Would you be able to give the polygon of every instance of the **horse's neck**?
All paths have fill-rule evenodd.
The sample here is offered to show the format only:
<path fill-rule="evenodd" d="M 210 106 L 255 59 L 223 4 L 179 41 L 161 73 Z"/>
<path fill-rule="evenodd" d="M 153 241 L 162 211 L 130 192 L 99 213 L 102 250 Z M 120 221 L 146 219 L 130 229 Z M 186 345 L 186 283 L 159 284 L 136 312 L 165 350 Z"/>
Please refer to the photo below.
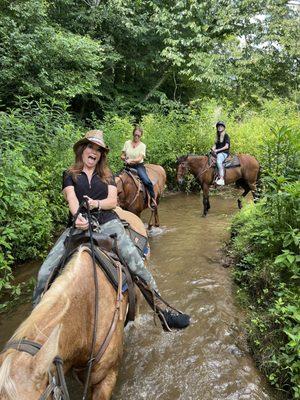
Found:
<path fill-rule="evenodd" d="M 190 171 L 195 177 L 199 177 L 201 174 L 205 169 L 206 168 L 208 168 L 208 157 L 206 156 L 199 156 L 197 157 L 191 157 L 189 160 L 189 167 Z"/>
<path fill-rule="evenodd" d="M 87 272 L 89 266 L 79 261 L 86 256 L 81 253 L 71 260 L 70 265 L 66 267 L 67 270 L 55 281 L 49 290 L 43 297 L 40 303 L 17 331 L 14 336 L 15 339 L 25 337 L 43 345 L 53 330 L 58 324 L 62 327 L 59 341 L 62 359 L 66 355 L 70 356 L 78 347 L 81 336 L 89 332 L 82 332 L 88 304 L 92 301 L 91 296 L 91 279 L 86 275 L 92 275 Z"/>
<path fill-rule="evenodd" d="M 134 176 L 130 173 L 130 177 L 126 172 L 126 176 L 124 178 L 123 185 L 123 189 L 125 201 L 125 208 L 130 208 L 130 212 L 134 209 L 135 213 L 137 211 L 142 211 L 143 209 L 143 204 L 144 202 L 142 192 L 140 194 L 139 192 L 142 184 L 138 178 Z"/>

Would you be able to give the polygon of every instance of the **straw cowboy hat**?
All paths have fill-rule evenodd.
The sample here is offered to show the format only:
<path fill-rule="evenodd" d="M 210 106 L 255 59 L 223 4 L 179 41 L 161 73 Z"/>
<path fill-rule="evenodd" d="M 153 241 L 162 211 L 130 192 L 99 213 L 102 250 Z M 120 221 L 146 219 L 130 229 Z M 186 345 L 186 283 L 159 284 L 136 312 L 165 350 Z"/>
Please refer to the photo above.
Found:
<path fill-rule="evenodd" d="M 87 132 L 86 131 L 85 137 L 81 139 L 77 142 L 74 144 L 73 149 L 75 153 L 80 145 L 91 143 L 97 144 L 99 146 L 104 149 L 104 151 L 108 152 L 109 151 L 109 147 L 105 144 L 103 137 L 103 131 L 99 130 L 92 130 Z"/>

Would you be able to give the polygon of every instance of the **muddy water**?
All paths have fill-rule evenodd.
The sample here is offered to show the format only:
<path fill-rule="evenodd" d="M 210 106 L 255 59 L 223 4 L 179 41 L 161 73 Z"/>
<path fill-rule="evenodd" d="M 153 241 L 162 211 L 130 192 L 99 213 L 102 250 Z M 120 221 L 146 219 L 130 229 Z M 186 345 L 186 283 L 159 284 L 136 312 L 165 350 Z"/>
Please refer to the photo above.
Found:
<path fill-rule="evenodd" d="M 190 400 L 275 400 L 274 395 L 254 365 L 253 360 L 243 349 L 241 338 L 241 312 L 235 304 L 233 298 L 230 270 L 222 267 L 221 262 L 222 253 L 218 250 L 227 238 L 230 217 L 236 210 L 236 203 L 234 199 L 215 196 L 211 199 L 212 210 L 206 219 L 201 218 L 201 206 L 198 195 L 175 194 L 164 197 L 160 206 L 161 231 L 155 231 L 151 239 L 151 267 L 162 294 L 171 304 L 192 316 L 192 326 L 181 332 L 164 333 L 158 324 L 154 326 L 153 315 L 147 305 L 142 306 L 140 319 L 126 328 L 123 359 L 116 388 L 113 395 L 113 400 Z M 1 347 L 18 325 L 30 311 L 30 304 L 24 304 L 12 313 L 0 319 Z M 79 400 L 78 387 L 72 382 L 71 399 Z M 36 269 L 33 265 L 32 272 Z"/>

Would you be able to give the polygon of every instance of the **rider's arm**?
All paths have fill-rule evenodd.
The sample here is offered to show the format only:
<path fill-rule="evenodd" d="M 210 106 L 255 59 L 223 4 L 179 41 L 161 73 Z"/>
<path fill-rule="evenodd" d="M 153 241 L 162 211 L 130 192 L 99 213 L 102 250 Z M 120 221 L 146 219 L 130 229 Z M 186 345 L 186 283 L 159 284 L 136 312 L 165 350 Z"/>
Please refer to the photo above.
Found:
<path fill-rule="evenodd" d="M 128 159 L 125 161 L 129 164 L 135 164 L 139 163 L 144 160 L 144 158 L 143 154 L 140 154 L 137 158 L 133 159 Z"/>
<path fill-rule="evenodd" d="M 109 210 L 115 208 L 117 205 L 117 190 L 116 186 L 108 184 L 108 197 L 102 200 L 98 200 L 98 204 L 100 208 L 100 209 Z"/>
<path fill-rule="evenodd" d="M 93 199 L 87 196 L 83 196 L 88 200 L 89 205 L 91 209 L 108 210 L 114 209 L 117 205 L 117 187 L 113 184 L 108 184 L 108 194 L 106 198 L 101 200 L 97 199 Z"/>
<path fill-rule="evenodd" d="M 124 151 L 122 151 L 120 159 L 121 158 L 124 162 L 126 159 L 126 152 Z"/>
<path fill-rule="evenodd" d="M 137 164 L 143 162 L 146 155 L 146 145 L 144 143 L 140 143 L 139 148 L 139 155 L 135 158 L 128 159 L 125 161 L 129 164 Z"/>
<path fill-rule="evenodd" d="M 75 193 L 74 186 L 68 186 L 64 188 L 63 191 L 64 196 L 68 203 L 70 211 L 73 216 L 75 215 L 79 207 L 79 202 Z"/>
<path fill-rule="evenodd" d="M 79 207 L 79 203 L 77 197 L 75 193 L 74 186 L 66 186 L 63 190 L 63 192 L 64 196 L 68 203 L 70 211 L 73 216 L 75 215 Z M 75 224 L 76 228 L 80 229 L 85 230 L 88 228 L 88 221 L 80 214 L 79 214 L 76 220 Z"/>
<path fill-rule="evenodd" d="M 225 146 L 216 150 L 213 150 L 217 153 L 218 153 L 228 149 L 229 147 L 228 143 L 226 143 Z"/>

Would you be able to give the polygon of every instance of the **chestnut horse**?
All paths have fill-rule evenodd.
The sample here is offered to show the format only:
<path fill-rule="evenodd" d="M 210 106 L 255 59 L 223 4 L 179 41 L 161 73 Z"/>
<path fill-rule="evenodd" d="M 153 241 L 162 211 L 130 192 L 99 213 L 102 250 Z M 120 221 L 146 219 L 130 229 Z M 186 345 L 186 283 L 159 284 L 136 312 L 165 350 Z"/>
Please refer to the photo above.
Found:
<path fill-rule="evenodd" d="M 133 213 L 139 216 L 143 210 L 149 207 L 149 200 L 142 189 L 142 183 L 135 173 L 124 169 L 115 179 L 118 192 L 118 199 L 120 207 Z M 155 195 L 155 199 L 158 204 L 166 183 L 166 173 L 163 167 L 153 164 L 144 164 L 148 175 L 153 184 Z M 156 227 L 159 226 L 158 208 L 152 209 L 150 220 L 148 223 L 148 228 L 152 228 L 152 221 L 154 216 L 154 223 Z"/>
<path fill-rule="evenodd" d="M 6 348 L 0 355 L 0 400 L 11 400 L 68 399 L 68 396 L 54 396 L 50 393 L 45 396 L 45 390 L 51 383 L 49 373 L 53 375 L 54 366 L 53 361 L 57 355 L 63 360 L 63 374 L 74 367 L 85 366 L 90 358 L 92 345 L 95 302 L 95 289 L 93 273 L 93 263 L 90 253 L 85 251 L 86 247 L 81 247 L 68 263 L 63 272 L 55 281 L 29 316 L 21 325 L 14 334 L 10 341 L 17 342 L 17 348 Z M 115 328 L 101 358 L 92 364 L 90 380 L 93 400 L 109 400 L 117 378 L 118 368 L 122 355 L 124 322 L 126 317 L 128 301 L 126 292 L 118 301 L 117 293 L 101 269 L 97 267 L 97 275 L 99 287 L 98 321 L 95 347 L 96 353 L 103 343 L 114 321 Z M 134 229 L 146 236 L 146 231 L 142 222 L 138 217 L 128 212 L 119 209 L 120 217 L 127 220 Z M 23 342 L 31 341 L 41 346 L 40 350 L 31 355 L 20 347 Z M 117 308 L 117 317 L 115 318 Z"/>
<path fill-rule="evenodd" d="M 209 194 L 209 187 L 213 184 L 215 172 L 214 169 L 216 167 L 209 165 L 209 156 L 188 155 L 186 156 L 182 156 L 177 159 L 177 180 L 179 184 L 183 184 L 183 179 L 187 172 L 191 172 L 200 184 L 203 191 L 203 216 L 206 216 L 209 209 L 210 209 Z M 258 162 L 253 156 L 246 154 L 237 154 L 240 161 L 240 166 L 225 169 L 225 175 L 224 179 L 226 184 L 236 183 L 237 186 L 244 189 L 242 196 L 245 197 L 251 189 L 251 191 L 254 199 L 256 199 L 256 187 L 258 179 L 260 167 Z M 241 208 L 242 204 L 240 199 L 238 199 L 238 207 Z"/>

